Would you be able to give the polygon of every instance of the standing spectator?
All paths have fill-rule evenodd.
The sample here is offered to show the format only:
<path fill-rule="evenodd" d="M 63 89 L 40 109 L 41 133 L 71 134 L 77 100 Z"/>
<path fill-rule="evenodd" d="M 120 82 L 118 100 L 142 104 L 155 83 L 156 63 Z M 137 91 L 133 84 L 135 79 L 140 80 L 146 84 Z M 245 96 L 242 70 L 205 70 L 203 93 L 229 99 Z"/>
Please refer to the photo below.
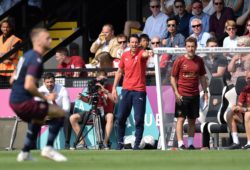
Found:
<path fill-rule="evenodd" d="M 236 22 L 233 20 L 227 20 L 225 24 L 225 30 L 229 36 L 226 37 L 223 41 L 223 47 L 232 48 L 237 47 L 237 38 L 238 36 L 236 34 L 237 30 L 236 26 Z"/>
<path fill-rule="evenodd" d="M 208 102 L 207 86 L 205 74 L 206 74 L 204 63 L 200 57 L 195 55 L 195 52 L 197 47 L 197 43 L 196 38 L 190 37 L 186 39 L 185 48 L 186 46 L 187 54 L 184 55 L 177 58 L 173 65 L 171 76 L 171 84 L 174 91 L 176 100 L 175 117 L 177 117 L 176 131 L 178 143 L 178 147 L 181 151 L 186 148 L 183 142 L 183 125 L 186 118 L 188 118 L 188 149 L 194 149 L 193 142 L 195 130 L 195 122 L 199 115 L 199 99 L 200 101 L 199 92 L 199 81 L 204 91 L 205 102 Z"/>
<path fill-rule="evenodd" d="M 57 68 L 60 69 L 78 69 L 85 68 L 85 63 L 81 57 L 79 56 L 69 56 L 69 55 L 68 51 L 66 47 L 61 47 L 56 50 L 56 52 L 55 56 L 57 61 L 58 61 L 58 65 Z M 74 72 L 59 72 L 55 75 L 58 76 L 75 77 L 83 77 L 87 75 L 84 72 L 80 71 L 76 71 Z"/>
<path fill-rule="evenodd" d="M 139 145 L 141 141 L 143 135 L 144 127 L 144 119 L 146 107 L 146 79 L 145 75 L 146 71 L 146 66 L 148 55 L 149 57 L 148 51 L 145 51 L 139 48 L 139 38 L 135 35 L 130 35 L 129 41 L 130 51 L 125 52 L 122 56 L 119 66 L 115 76 L 112 93 L 115 101 L 116 101 L 118 96 L 116 88 L 123 74 L 124 74 L 123 86 L 119 103 L 117 117 L 117 122 L 118 142 L 117 149 L 122 149 L 124 145 L 123 144 L 123 140 L 125 133 L 126 121 L 131 112 L 132 107 L 133 105 L 136 131 L 135 134 L 136 138 L 134 148 L 132 149 L 136 150 L 139 149 Z"/>
<path fill-rule="evenodd" d="M 64 123 L 65 141 L 65 146 L 69 146 L 69 143 L 71 134 L 70 135 L 68 128 L 69 130 L 70 121 L 69 123 L 70 109 L 70 99 L 66 88 L 63 86 L 59 84 L 55 83 L 55 77 L 53 73 L 45 73 L 43 76 L 43 85 L 40 87 L 39 87 L 38 91 L 42 93 L 46 96 L 52 93 L 53 93 L 57 96 L 56 97 L 54 101 L 48 101 L 48 103 L 53 104 L 55 104 L 64 110 L 66 114 L 65 117 Z M 69 131 L 71 132 L 71 130 Z"/>
<path fill-rule="evenodd" d="M 102 30 L 95 42 L 91 45 L 90 50 L 91 52 L 95 54 L 95 56 L 91 63 L 92 65 L 96 65 L 100 64 L 100 61 L 102 57 L 105 58 L 115 57 L 116 55 L 117 49 L 119 46 L 117 40 L 114 35 L 114 30 L 113 25 L 109 24 L 105 24 L 102 28 Z M 105 54 L 102 54 L 103 53 Z"/>
<path fill-rule="evenodd" d="M 11 51 L 15 46 L 21 42 L 21 39 L 20 39 L 13 34 L 13 23 L 9 20 L 11 19 L 4 19 L 1 23 L 0 25 L 2 34 L 0 37 L 0 58 L 4 56 L 7 52 Z M 0 71 L 4 71 L 15 70 L 18 60 L 18 52 L 16 52 L 7 59 L 0 63 Z M 4 87 L 9 87 L 9 80 L 12 74 L 13 73 L 0 73 L 0 81 L 1 85 L 6 86 Z"/>
<path fill-rule="evenodd" d="M 125 51 L 127 48 L 127 36 L 123 34 L 119 34 L 118 36 L 117 34 L 117 41 L 119 45 L 115 59 L 113 61 L 113 66 L 114 68 L 118 68 L 118 67 L 120 60 L 120 59 L 122 55 Z"/>
<path fill-rule="evenodd" d="M 202 32 L 202 30 L 203 24 L 201 20 L 197 18 L 193 19 L 191 22 L 191 26 L 194 33 L 191 35 L 189 36 L 196 38 L 197 40 L 198 48 L 206 47 L 206 44 L 207 40 L 212 36 L 207 32 Z"/>
<path fill-rule="evenodd" d="M 189 35 L 190 30 L 189 29 L 190 19 L 192 16 L 192 14 L 188 13 L 185 9 L 185 1 L 183 0 L 175 0 L 174 4 L 176 11 L 177 14 L 175 16 L 177 19 L 177 32 L 182 34 L 186 39 Z"/>
<path fill-rule="evenodd" d="M 147 18 L 143 31 L 143 33 L 148 35 L 150 39 L 154 36 L 159 36 L 161 39 L 166 37 L 167 33 L 166 24 L 165 24 L 168 17 L 167 15 L 160 11 L 161 6 L 160 1 L 161 0 L 150 0 L 150 3 L 149 3 L 152 14 L 151 16 Z"/>
<path fill-rule="evenodd" d="M 209 25 L 209 31 L 213 36 L 217 37 L 218 43 L 219 41 L 219 46 L 222 46 L 223 40 L 225 37 L 226 36 L 224 32 L 225 28 L 225 24 L 227 20 L 234 20 L 234 13 L 232 9 L 224 6 L 224 0 L 213 0 L 213 4 L 215 8 L 215 12 L 214 14 L 210 16 Z"/>
<path fill-rule="evenodd" d="M 32 30 L 31 35 L 31 40 L 33 45 L 33 49 L 25 53 L 23 58 L 19 60 L 18 66 L 11 78 L 10 82 L 13 84 L 10 96 L 10 106 L 19 118 L 28 123 L 28 128 L 27 133 L 22 150 L 17 157 L 18 162 L 33 160 L 30 151 L 34 144 L 37 139 L 38 134 L 41 128 L 41 124 L 45 122 L 43 121 L 49 120 L 49 132 L 47 146 L 44 147 L 41 152 L 41 156 L 59 162 L 67 161 L 67 158 L 55 150 L 53 149 L 53 145 L 59 131 L 63 123 L 63 118 L 65 113 L 59 106 L 50 104 L 46 101 L 51 101 L 55 100 L 56 94 L 52 93 L 46 96 L 38 91 L 37 87 L 38 81 L 41 77 L 43 70 L 42 56 L 47 52 L 50 47 L 51 39 L 47 30 L 42 28 L 37 28 Z M 35 101 L 33 97 L 39 97 L 45 101 Z"/>
<path fill-rule="evenodd" d="M 184 47 L 185 45 L 185 38 L 181 33 L 177 33 L 177 29 L 176 31 L 177 25 L 177 19 L 174 17 L 170 17 L 169 19 L 168 17 L 167 23 L 168 35 L 165 43 L 163 44 L 167 46 L 165 47 L 176 47 L 174 48 L 180 47 Z"/>
<path fill-rule="evenodd" d="M 202 30 L 202 32 L 209 32 L 209 22 L 210 16 L 207 14 L 203 12 L 203 5 L 201 1 L 199 0 L 196 0 L 192 1 L 192 13 L 194 16 L 190 18 L 190 34 L 194 32 L 193 31 L 191 28 L 191 23 L 193 19 L 197 18 L 201 20 L 203 25 Z"/>

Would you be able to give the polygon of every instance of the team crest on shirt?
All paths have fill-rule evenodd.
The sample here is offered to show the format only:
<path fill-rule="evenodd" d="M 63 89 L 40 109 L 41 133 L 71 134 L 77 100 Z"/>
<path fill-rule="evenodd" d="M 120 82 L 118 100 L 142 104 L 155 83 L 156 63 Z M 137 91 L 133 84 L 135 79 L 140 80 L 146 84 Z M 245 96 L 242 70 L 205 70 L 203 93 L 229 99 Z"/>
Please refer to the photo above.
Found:
<path fill-rule="evenodd" d="M 42 62 L 41 58 L 37 58 L 37 62 L 40 63 Z"/>

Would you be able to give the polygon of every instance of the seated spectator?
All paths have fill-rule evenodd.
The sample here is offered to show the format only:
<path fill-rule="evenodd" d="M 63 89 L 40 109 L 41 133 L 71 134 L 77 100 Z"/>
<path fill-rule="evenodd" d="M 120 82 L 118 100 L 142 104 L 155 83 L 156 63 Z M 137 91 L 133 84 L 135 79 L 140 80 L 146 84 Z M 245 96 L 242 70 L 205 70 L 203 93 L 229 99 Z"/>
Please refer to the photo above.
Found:
<path fill-rule="evenodd" d="M 246 23 L 246 28 L 245 35 L 249 37 L 250 37 L 250 18 L 249 18 Z"/>
<path fill-rule="evenodd" d="M 169 61 L 169 57 L 170 59 L 169 55 L 165 54 L 162 54 L 159 59 L 160 63 L 160 68 L 166 68 Z M 151 43 L 151 49 L 153 50 L 155 48 L 161 47 L 160 37 L 156 36 L 152 38 Z M 152 51 L 150 54 L 149 52 L 149 56 L 147 62 L 147 67 L 149 68 L 153 68 L 155 67 L 154 60 L 154 55 Z"/>
<path fill-rule="evenodd" d="M 227 83 L 228 85 L 232 84 L 235 85 L 237 78 L 237 77 L 241 76 L 245 76 L 246 67 L 245 64 L 246 61 L 249 60 L 250 56 L 249 54 L 237 54 L 233 56 L 233 57 L 228 65 L 228 70 L 231 74 L 231 80 Z M 250 38 L 247 36 L 242 36 L 237 39 L 237 46 L 240 47 L 250 47 Z"/>
<path fill-rule="evenodd" d="M 188 27 L 190 27 L 189 31 L 190 29 L 190 34 L 194 33 L 193 32 L 193 29 L 191 29 L 191 23 L 193 19 L 197 18 L 201 20 L 203 27 L 202 25 L 202 30 L 200 31 L 205 32 L 209 32 L 209 22 L 210 16 L 207 14 L 203 12 L 203 5 L 201 1 L 199 0 L 196 0 L 192 1 L 192 13 L 194 16 L 190 18 L 190 26 Z"/>
<path fill-rule="evenodd" d="M 185 1 L 183 0 L 175 0 L 174 3 L 176 14 L 175 16 L 177 20 L 177 32 L 182 34 L 186 39 L 189 35 L 190 30 L 189 29 L 190 19 L 192 16 L 192 14 L 188 13 L 185 9 Z"/>
<path fill-rule="evenodd" d="M 193 19 L 191 22 L 191 26 L 194 33 L 191 35 L 189 36 L 196 38 L 197 40 L 198 49 L 199 48 L 201 48 L 206 47 L 206 43 L 207 41 L 211 36 L 210 34 L 206 32 L 202 32 L 202 30 L 203 24 L 201 20 L 197 18 Z"/>
<path fill-rule="evenodd" d="M 2 34 L 0 37 L 0 58 L 4 56 L 7 52 L 11 51 L 17 44 L 21 43 L 21 39 L 15 36 L 13 30 L 14 32 L 13 23 L 9 20 L 11 19 L 4 19 L 0 24 Z M 0 63 L 0 70 L 3 71 L 15 70 L 17 64 L 19 59 L 18 52 L 16 52 L 7 59 Z M 9 80 L 12 74 L 13 73 L 0 73 L 0 82 L 2 86 L 9 87 Z"/>
<path fill-rule="evenodd" d="M 227 60 L 223 55 L 219 54 L 209 54 L 203 58 L 205 66 L 206 66 L 210 73 L 213 77 L 224 77 L 225 81 L 227 79 L 229 79 L 229 73 L 227 71 L 227 67 L 228 63 Z M 210 48 L 217 47 L 218 47 L 218 43 L 216 38 L 214 37 L 212 37 L 208 39 L 206 43 L 206 46 Z M 210 80 L 210 77 L 209 78 Z"/>
<path fill-rule="evenodd" d="M 223 42 L 223 47 L 225 47 L 232 48 L 237 47 L 237 38 L 238 36 L 236 34 L 237 30 L 236 26 L 236 22 L 233 20 L 227 20 L 225 24 L 225 30 L 229 36 L 224 39 Z"/>
<path fill-rule="evenodd" d="M 118 68 L 119 62 L 121 57 L 123 53 L 127 48 L 127 36 L 123 34 L 119 34 L 118 36 L 117 34 L 117 41 L 119 45 L 117 52 L 116 57 L 113 61 L 113 66 L 114 68 Z"/>
<path fill-rule="evenodd" d="M 99 96 L 98 99 L 98 107 L 99 109 L 104 111 L 105 118 L 104 116 L 104 118 L 106 123 L 105 128 L 104 141 L 103 145 L 104 149 L 109 149 L 109 140 L 113 127 L 113 121 L 114 117 L 113 113 L 114 105 L 114 100 L 111 93 L 112 91 L 112 85 L 108 84 L 107 85 L 103 85 L 99 83 L 95 84 L 101 87 L 98 91 Z M 70 121 L 73 129 L 77 136 L 79 133 L 81 128 L 78 122 L 82 122 L 86 112 L 81 112 L 83 113 L 76 113 L 70 116 Z M 102 70 L 98 72 L 97 71 L 96 78 L 98 81 L 107 79 L 107 75 L 105 71 Z M 84 139 L 81 139 L 76 147 L 78 149 L 86 149 L 87 147 L 85 142 Z M 78 98 L 84 102 L 88 103 L 89 101 L 89 96 L 87 96 L 79 95 Z"/>
<path fill-rule="evenodd" d="M 217 39 L 220 47 L 221 46 L 222 46 L 223 41 L 226 36 L 224 32 L 225 28 L 225 24 L 227 20 L 234 20 L 234 13 L 232 9 L 228 7 L 225 7 L 224 2 L 224 0 L 213 0 L 213 4 L 216 12 L 210 16 L 209 25 L 209 31 L 213 36 L 217 37 Z"/>
<path fill-rule="evenodd" d="M 164 46 L 169 47 L 184 47 L 185 45 L 185 38 L 182 34 L 178 33 L 177 32 L 176 27 L 177 29 L 177 19 L 174 17 L 170 17 L 169 19 L 168 17 L 167 24 L 168 34 L 167 39 L 163 40 L 163 42 Z"/>
<path fill-rule="evenodd" d="M 239 140 L 238 133 L 237 124 L 239 123 L 244 124 L 247 137 L 247 143 L 246 145 L 242 147 L 242 149 L 246 149 L 249 150 L 250 148 L 250 103 L 250 97 L 249 99 L 250 91 L 250 72 L 249 69 L 246 73 L 246 80 L 247 84 L 243 90 L 241 92 L 236 105 L 235 105 L 231 108 L 231 112 L 228 115 L 227 120 L 228 126 L 230 130 L 232 136 L 233 144 L 227 148 L 230 149 L 241 149 L 241 147 Z"/>
<path fill-rule="evenodd" d="M 83 59 L 79 56 L 69 56 L 69 55 L 68 51 L 66 47 L 62 47 L 57 49 L 56 52 L 55 56 L 57 61 L 58 61 L 58 65 L 57 68 L 60 69 L 80 69 L 85 68 L 85 63 Z M 85 77 L 86 75 L 86 73 L 82 71 L 77 71 L 73 72 L 59 72 L 55 75 L 58 77 L 58 76 L 75 77 Z"/>
<path fill-rule="evenodd" d="M 144 49 L 144 50 L 148 48 L 149 46 L 150 39 L 148 35 L 146 34 L 141 34 L 139 38 L 139 44 L 140 48 Z"/>
<path fill-rule="evenodd" d="M 167 15 L 168 16 L 174 16 L 174 6 L 173 8 L 174 4 L 174 1 L 176 0 L 160 0 L 161 4 L 161 11 Z"/>
<path fill-rule="evenodd" d="M 100 64 L 100 60 L 102 57 L 107 58 L 111 57 L 115 57 L 117 52 L 117 48 L 119 47 L 117 40 L 114 35 L 114 29 L 112 25 L 110 24 L 105 24 L 102 28 L 102 30 L 95 42 L 91 45 L 90 50 L 91 52 L 95 54 L 95 56 L 91 63 L 91 64 L 95 66 L 99 64 Z M 103 53 L 105 54 L 100 54 Z M 106 54 L 108 55 L 105 55 Z"/>
<path fill-rule="evenodd" d="M 161 0 L 150 0 L 149 6 L 150 4 L 150 10 L 152 13 L 153 14 L 149 17 L 147 19 L 145 23 L 144 30 L 143 28 L 143 33 L 148 35 L 150 39 L 154 36 L 159 36 L 161 39 L 166 37 L 167 33 L 166 25 L 166 21 L 168 17 L 167 15 L 160 11 L 161 6 L 160 1 Z"/>

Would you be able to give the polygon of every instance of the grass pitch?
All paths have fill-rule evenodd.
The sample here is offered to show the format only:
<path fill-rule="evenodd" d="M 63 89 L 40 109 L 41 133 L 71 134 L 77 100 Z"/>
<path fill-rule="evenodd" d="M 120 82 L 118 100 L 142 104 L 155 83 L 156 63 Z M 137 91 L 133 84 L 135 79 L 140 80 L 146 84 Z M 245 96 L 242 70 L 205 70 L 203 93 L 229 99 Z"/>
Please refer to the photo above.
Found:
<path fill-rule="evenodd" d="M 114 170 L 118 169 L 123 170 L 176 170 L 214 170 L 218 169 L 223 170 L 245 170 L 250 169 L 250 151 L 237 150 L 237 151 L 220 150 L 220 151 L 215 150 L 211 151 L 166 151 L 154 150 L 132 151 L 133 150 L 125 151 L 117 151 L 113 150 L 109 151 L 98 151 L 94 150 L 84 151 L 69 151 L 63 150 L 62 153 L 67 156 L 69 162 L 58 163 L 41 157 L 39 151 L 33 151 L 32 154 L 36 161 L 30 162 L 21 162 L 23 163 L 16 162 L 16 157 L 19 151 L 0 151 L 0 170 L 71 170 Z"/>

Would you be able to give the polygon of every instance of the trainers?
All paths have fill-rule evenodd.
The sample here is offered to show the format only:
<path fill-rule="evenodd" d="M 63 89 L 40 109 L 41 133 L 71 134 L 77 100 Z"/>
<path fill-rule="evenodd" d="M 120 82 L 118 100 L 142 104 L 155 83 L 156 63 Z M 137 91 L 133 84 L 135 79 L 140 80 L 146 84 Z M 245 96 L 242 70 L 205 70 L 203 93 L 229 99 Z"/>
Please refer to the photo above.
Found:
<path fill-rule="evenodd" d="M 180 145 L 182 146 L 178 147 L 178 150 L 186 150 L 186 149 L 185 145 Z"/>
<path fill-rule="evenodd" d="M 57 162 L 63 162 L 67 161 L 67 158 L 58 152 L 53 148 L 51 146 L 47 146 L 43 148 L 41 152 L 41 156 L 42 156 L 49 159 L 53 160 Z"/>
<path fill-rule="evenodd" d="M 195 147 L 192 145 L 191 144 L 188 148 L 188 150 L 195 150 Z"/>
<path fill-rule="evenodd" d="M 76 145 L 76 150 L 87 150 L 88 149 L 86 144 L 80 144 L 80 143 Z"/>
<path fill-rule="evenodd" d="M 250 145 L 248 144 L 245 145 L 241 148 L 245 150 L 250 150 Z"/>
<path fill-rule="evenodd" d="M 122 150 L 124 148 L 124 144 L 119 142 L 118 143 L 116 149 L 117 150 Z"/>
<path fill-rule="evenodd" d="M 234 143 L 230 146 L 226 148 L 230 150 L 240 149 L 241 149 L 241 148 L 240 144 L 239 144 Z"/>
<path fill-rule="evenodd" d="M 33 157 L 32 157 L 30 152 L 25 152 L 21 151 L 18 155 L 17 157 L 17 161 L 19 162 L 28 161 L 33 161 L 34 160 Z"/>

